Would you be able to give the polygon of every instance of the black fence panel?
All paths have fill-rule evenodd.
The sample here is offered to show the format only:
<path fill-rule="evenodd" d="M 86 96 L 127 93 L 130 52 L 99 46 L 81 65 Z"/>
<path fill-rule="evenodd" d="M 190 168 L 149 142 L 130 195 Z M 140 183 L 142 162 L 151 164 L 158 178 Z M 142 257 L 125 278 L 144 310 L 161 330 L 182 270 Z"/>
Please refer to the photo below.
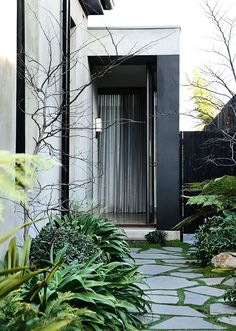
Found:
<path fill-rule="evenodd" d="M 180 132 L 181 152 L 182 159 L 181 170 L 181 178 L 182 186 L 187 183 L 198 182 L 209 179 L 220 177 L 224 175 L 236 175 L 236 167 L 232 160 L 232 145 L 230 145 L 230 136 L 232 137 L 234 133 L 232 133 L 228 136 L 220 132 L 214 132 L 197 131 L 193 132 Z M 181 199 L 182 218 L 192 215 L 194 213 L 195 207 L 186 205 L 186 201 Z M 201 224 L 203 220 L 193 222 L 182 230 L 186 233 L 193 233 L 197 227 Z"/>

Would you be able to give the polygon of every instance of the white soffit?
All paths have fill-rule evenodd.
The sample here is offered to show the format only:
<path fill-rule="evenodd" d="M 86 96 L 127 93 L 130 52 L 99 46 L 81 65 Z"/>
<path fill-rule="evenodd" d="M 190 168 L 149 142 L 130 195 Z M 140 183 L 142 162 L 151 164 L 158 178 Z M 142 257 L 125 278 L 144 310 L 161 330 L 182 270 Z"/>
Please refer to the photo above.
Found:
<path fill-rule="evenodd" d="M 87 56 L 115 56 L 119 55 L 121 56 L 129 54 L 140 55 L 174 55 L 179 54 L 180 26 L 154 27 L 113 27 L 105 28 L 101 27 L 93 28 L 92 27 L 88 29 L 88 37 Z"/>

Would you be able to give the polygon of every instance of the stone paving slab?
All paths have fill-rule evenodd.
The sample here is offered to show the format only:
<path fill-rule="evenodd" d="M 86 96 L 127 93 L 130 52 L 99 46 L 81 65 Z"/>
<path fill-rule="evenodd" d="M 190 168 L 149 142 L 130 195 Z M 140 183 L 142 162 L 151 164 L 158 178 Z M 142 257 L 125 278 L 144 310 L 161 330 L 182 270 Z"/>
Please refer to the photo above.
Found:
<path fill-rule="evenodd" d="M 179 300 L 178 296 L 173 296 L 161 295 L 163 296 L 159 295 L 155 295 L 151 294 L 148 298 L 148 300 L 152 301 L 152 303 L 161 304 L 177 304 Z"/>
<path fill-rule="evenodd" d="M 213 315 L 220 315 L 227 314 L 232 315 L 236 313 L 236 308 L 228 305 L 219 303 L 215 303 L 210 305 L 210 314 Z"/>
<path fill-rule="evenodd" d="M 171 266 L 159 265 L 155 264 L 157 265 L 143 265 L 138 269 L 139 271 L 148 275 L 156 275 L 161 273 L 170 271 L 175 270 L 178 268 Z"/>
<path fill-rule="evenodd" d="M 187 272 L 189 273 L 184 272 L 186 273 L 180 272 L 174 272 L 176 273 L 171 273 L 171 276 L 174 276 L 189 279 L 187 278 L 191 278 L 192 279 L 201 277 L 201 274 L 193 273 Z"/>
<path fill-rule="evenodd" d="M 146 279 L 146 281 L 149 287 L 150 287 L 153 289 L 178 289 L 193 286 L 197 285 L 197 283 L 183 278 L 168 276 L 159 276 L 157 277 L 151 277 Z"/>
<path fill-rule="evenodd" d="M 149 265 L 154 264 L 156 265 L 156 261 L 155 260 L 147 259 L 149 260 L 145 259 L 134 259 L 136 260 L 132 262 L 132 260 L 130 260 L 131 262 L 129 263 L 133 263 L 139 265 L 146 265 L 151 264 Z M 126 261 L 128 261 L 127 259 Z"/>
<path fill-rule="evenodd" d="M 181 272 L 184 270 L 188 270 L 188 264 L 178 263 L 174 264 L 176 263 L 162 263 L 165 265 L 171 266 L 175 266 L 179 268 L 181 268 Z"/>
<path fill-rule="evenodd" d="M 189 288 L 186 290 L 192 292 L 196 293 L 210 296 L 214 296 L 216 297 L 224 295 L 225 291 L 225 290 L 220 289 L 212 287 L 202 286 L 198 286 L 193 288 Z"/>
<path fill-rule="evenodd" d="M 130 252 L 132 253 L 136 253 L 140 251 L 140 248 L 130 248 Z"/>
<path fill-rule="evenodd" d="M 224 277 L 217 277 L 215 278 L 202 278 L 201 280 L 205 282 L 206 284 L 210 286 L 213 285 L 217 285 L 221 284 L 224 279 Z"/>
<path fill-rule="evenodd" d="M 130 255 L 134 258 L 152 259 L 159 259 L 164 260 L 162 259 L 171 260 L 184 260 L 186 259 L 179 255 L 163 254 L 159 253 L 155 254 L 137 253 L 138 254 L 132 254 Z"/>
<path fill-rule="evenodd" d="M 163 247 L 163 250 L 174 252 L 178 252 L 182 253 L 183 249 L 180 247 Z"/>
<path fill-rule="evenodd" d="M 184 291 L 185 298 L 184 303 L 185 304 L 189 304 L 198 305 L 200 306 L 204 304 L 210 297 L 210 296 L 203 295 L 195 293 L 191 293 L 191 292 Z"/>
<path fill-rule="evenodd" d="M 152 290 L 152 294 L 155 295 L 153 294 L 158 295 L 163 295 L 174 296 L 178 296 L 178 294 L 177 290 Z"/>
<path fill-rule="evenodd" d="M 171 264 L 180 264 L 178 263 L 182 264 L 185 263 L 183 264 L 188 263 L 193 263 L 197 262 L 194 260 L 184 259 L 186 258 L 180 259 L 174 259 L 176 258 L 172 259 L 165 260 L 166 263 Z"/>
<path fill-rule="evenodd" d="M 222 317 L 217 320 L 220 322 L 221 322 L 232 325 L 232 326 L 236 326 L 236 316 L 230 316 L 228 317 Z"/>
<path fill-rule="evenodd" d="M 164 254 L 162 253 L 167 253 L 169 252 L 164 252 L 163 249 L 149 248 L 151 249 L 148 249 L 139 253 L 144 254 L 155 254 L 159 253 Z"/>
<path fill-rule="evenodd" d="M 229 315 L 233 314 L 236 310 L 222 301 L 225 290 L 217 287 L 223 284 L 227 283 L 227 278 L 219 277 L 206 277 L 195 268 L 189 264 L 196 261 L 181 254 L 181 250 L 174 251 L 172 246 L 165 249 L 150 249 L 142 252 L 134 251 L 132 255 L 136 260 L 135 264 L 140 265 L 139 270 L 146 275 L 146 284 L 139 284 L 141 288 L 145 290 L 147 299 L 151 302 L 151 312 L 145 316 L 145 319 L 152 324 L 151 330 L 172 330 L 177 331 L 206 330 L 227 330 L 226 324 L 234 325 L 236 316 L 232 316 L 233 319 L 229 319 Z M 225 324 L 221 326 L 206 320 L 211 316 L 216 320 Z M 205 316 L 199 308 L 207 302 L 210 313 L 206 309 Z M 206 285 L 199 285 L 198 280 L 204 281 Z M 232 284 L 232 279 L 229 279 L 229 285 Z"/>
<path fill-rule="evenodd" d="M 170 305 L 152 304 L 152 312 L 153 314 L 164 315 L 184 316 L 200 317 L 204 317 L 204 315 L 196 310 L 187 306 Z"/>
<path fill-rule="evenodd" d="M 225 285 L 232 286 L 236 285 L 235 284 L 235 278 L 231 278 L 229 279 L 222 283 Z"/>
<path fill-rule="evenodd" d="M 202 318 L 196 317 L 178 317 L 178 316 L 169 319 L 165 321 L 151 327 L 151 330 L 191 330 L 221 330 L 226 328 L 219 326 L 206 321 Z"/>

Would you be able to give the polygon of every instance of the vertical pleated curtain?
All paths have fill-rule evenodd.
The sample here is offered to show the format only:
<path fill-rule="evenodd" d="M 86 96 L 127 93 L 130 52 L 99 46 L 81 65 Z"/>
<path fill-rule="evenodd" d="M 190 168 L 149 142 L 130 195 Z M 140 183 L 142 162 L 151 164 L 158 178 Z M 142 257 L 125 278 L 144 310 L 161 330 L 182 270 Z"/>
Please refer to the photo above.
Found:
<path fill-rule="evenodd" d="M 108 213 L 146 213 L 146 107 L 145 94 L 129 93 L 118 94 L 100 94 L 98 98 L 99 112 L 103 125 L 103 131 L 99 138 L 99 154 L 98 171 L 99 175 L 98 198 L 101 208 Z"/>

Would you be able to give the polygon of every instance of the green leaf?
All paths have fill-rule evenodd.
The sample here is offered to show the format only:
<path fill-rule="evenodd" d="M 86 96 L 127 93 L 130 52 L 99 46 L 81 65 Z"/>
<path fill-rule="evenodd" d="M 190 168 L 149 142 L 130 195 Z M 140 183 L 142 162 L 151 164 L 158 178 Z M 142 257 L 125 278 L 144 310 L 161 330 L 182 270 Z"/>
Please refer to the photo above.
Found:
<path fill-rule="evenodd" d="M 26 282 L 34 276 L 41 273 L 47 269 L 41 269 L 36 271 L 35 271 L 28 274 L 24 276 L 18 277 L 10 277 L 0 282 L 0 300 L 4 299 L 8 294 L 17 289 Z"/>
<path fill-rule="evenodd" d="M 63 321 L 54 322 L 45 327 L 41 327 L 31 330 L 34 331 L 55 331 L 59 330 L 63 327 L 67 326 L 70 322 L 71 324 L 71 320 L 61 320 Z"/>
<path fill-rule="evenodd" d="M 7 240 L 15 233 L 21 229 L 30 225 L 36 222 L 29 222 L 27 223 L 26 223 L 15 228 L 10 230 L 6 233 L 0 236 L 0 244 L 4 243 Z"/>

